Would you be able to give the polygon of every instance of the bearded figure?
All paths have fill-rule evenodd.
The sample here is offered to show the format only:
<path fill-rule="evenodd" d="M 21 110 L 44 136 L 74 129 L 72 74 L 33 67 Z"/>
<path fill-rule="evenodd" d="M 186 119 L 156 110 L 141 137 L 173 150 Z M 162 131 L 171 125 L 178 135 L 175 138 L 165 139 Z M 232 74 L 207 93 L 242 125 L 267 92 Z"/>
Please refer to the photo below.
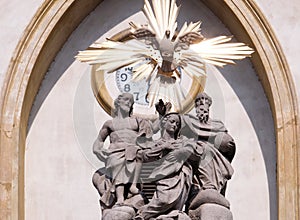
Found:
<path fill-rule="evenodd" d="M 225 192 L 228 180 L 230 180 L 233 174 L 233 169 L 231 165 L 235 152 L 235 144 L 233 138 L 229 135 L 227 130 L 221 121 L 212 119 L 209 116 L 209 111 L 212 104 L 212 98 L 205 93 L 201 93 L 196 97 L 195 104 L 196 116 L 188 114 L 182 116 L 182 127 L 181 134 L 190 138 L 194 138 L 195 141 L 202 141 L 204 151 L 201 159 L 198 164 L 193 164 L 194 178 L 194 186 L 192 191 L 191 189 L 191 196 L 187 203 L 187 210 L 191 219 L 199 219 L 199 218 L 207 220 L 213 219 L 228 220 L 232 220 L 232 215 L 230 211 L 230 203 L 225 197 Z M 214 216 L 211 214 L 215 212 Z"/>

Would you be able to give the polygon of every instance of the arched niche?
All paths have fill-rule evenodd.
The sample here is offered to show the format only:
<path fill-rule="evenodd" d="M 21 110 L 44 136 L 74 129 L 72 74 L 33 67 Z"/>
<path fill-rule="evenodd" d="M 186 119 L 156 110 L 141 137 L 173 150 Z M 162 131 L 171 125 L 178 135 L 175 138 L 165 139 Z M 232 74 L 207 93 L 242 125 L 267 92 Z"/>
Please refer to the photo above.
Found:
<path fill-rule="evenodd" d="M 5 76 L 5 84 L 1 99 L 1 108 L 0 164 L 1 168 L 0 179 L 0 190 L 1 194 L 0 207 L 0 218 L 17 219 L 24 219 L 24 155 L 26 132 L 29 113 L 41 82 L 52 61 L 68 37 L 80 22 L 101 2 L 100 0 L 82 1 L 69 0 L 61 1 L 46 0 L 28 26 L 13 55 L 8 71 Z M 251 60 L 261 81 L 271 107 L 275 127 L 277 147 L 278 218 L 281 220 L 286 219 L 299 219 L 299 194 L 298 190 L 299 174 L 298 164 L 299 146 L 298 135 L 299 131 L 297 102 L 295 89 L 289 69 L 279 44 L 270 27 L 254 1 L 229 0 L 221 1 L 208 0 L 203 2 L 227 25 L 230 30 L 239 40 L 247 43 L 254 47 L 257 52 Z"/>

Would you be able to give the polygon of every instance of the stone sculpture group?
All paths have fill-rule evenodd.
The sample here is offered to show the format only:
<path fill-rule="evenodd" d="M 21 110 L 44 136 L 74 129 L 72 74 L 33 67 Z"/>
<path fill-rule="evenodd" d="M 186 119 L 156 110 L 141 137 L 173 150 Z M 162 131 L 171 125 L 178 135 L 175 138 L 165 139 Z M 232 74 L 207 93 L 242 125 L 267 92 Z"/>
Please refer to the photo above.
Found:
<path fill-rule="evenodd" d="M 225 197 L 226 186 L 233 173 L 231 162 L 235 153 L 235 144 L 222 122 L 209 118 L 209 110 L 213 100 L 205 93 L 198 94 L 195 101 L 196 116 L 188 114 L 179 114 L 175 112 L 169 112 L 171 105 L 160 100 L 156 105 L 156 109 L 160 116 L 155 122 L 132 116 L 134 100 L 132 95 L 128 93 L 123 93 L 115 101 L 115 110 L 113 118 L 105 122 L 93 146 L 93 152 L 99 159 L 105 163 L 105 167 L 97 170 L 93 177 L 93 183 L 99 194 L 103 220 L 146 220 L 150 219 L 173 220 L 177 219 L 182 220 L 196 219 L 209 220 L 232 220 L 232 215 L 230 211 L 230 204 Z M 153 134 L 160 131 L 160 139 L 153 140 Z M 104 142 L 109 136 L 110 144 L 108 148 L 104 148 Z M 149 185 L 152 190 L 149 195 Z"/>

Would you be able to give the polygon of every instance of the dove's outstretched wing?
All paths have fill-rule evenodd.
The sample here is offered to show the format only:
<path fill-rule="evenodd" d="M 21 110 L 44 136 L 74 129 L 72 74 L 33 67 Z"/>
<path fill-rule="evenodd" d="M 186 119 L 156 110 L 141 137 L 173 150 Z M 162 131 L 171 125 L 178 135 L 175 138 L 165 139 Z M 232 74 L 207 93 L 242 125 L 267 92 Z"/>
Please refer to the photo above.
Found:
<path fill-rule="evenodd" d="M 211 64 L 217 66 L 222 67 L 228 64 L 235 64 L 234 60 L 240 60 L 250 56 L 254 52 L 252 48 L 249 47 L 243 43 L 229 43 L 233 37 L 223 36 L 210 39 L 204 39 L 198 43 L 189 45 L 188 49 L 183 49 L 177 52 L 176 53 L 176 63 L 183 68 L 183 72 L 187 74 L 191 77 L 196 77 L 194 78 L 202 77 L 206 76 L 205 64 Z"/>
<path fill-rule="evenodd" d="M 88 48 L 88 49 L 84 51 L 80 51 L 76 58 L 82 62 L 86 62 L 90 64 L 100 64 L 97 70 L 101 70 L 106 71 L 109 73 L 113 72 L 122 67 L 130 65 L 139 67 L 138 69 L 143 71 L 150 68 L 155 69 L 156 64 L 150 60 L 147 61 L 147 58 L 154 57 L 153 50 L 149 49 L 149 47 L 143 43 L 137 40 L 133 39 L 126 42 L 119 42 L 108 40 L 102 43 L 95 43 Z M 138 70 L 137 79 L 139 75 L 139 71 Z"/>
<path fill-rule="evenodd" d="M 249 47 L 243 43 L 229 43 L 232 39 L 232 37 L 224 36 L 220 36 L 210 39 L 204 40 L 197 44 L 191 45 L 187 53 L 189 53 L 193 56 L 197 56 L 201 57 L 204 62 L 217 66 L 222 67 L 228 64 L 235 64 L 234 60 L 240 60 L 246 57 L 250 57 L 250 55 L 254 52 L 252 48 Z"/>

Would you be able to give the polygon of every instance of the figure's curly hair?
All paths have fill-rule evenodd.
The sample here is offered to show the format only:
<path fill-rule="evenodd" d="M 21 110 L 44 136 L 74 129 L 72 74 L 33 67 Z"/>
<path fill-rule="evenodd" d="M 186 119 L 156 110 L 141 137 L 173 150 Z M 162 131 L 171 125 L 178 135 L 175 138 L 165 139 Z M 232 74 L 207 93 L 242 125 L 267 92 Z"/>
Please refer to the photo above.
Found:
<path fill-rule="evenodd" d="M 160 122 L 161 133 L 162 132 L 166 129 L 164 127 L 167 121 L 170 117 L 172 115 L 177 115 L 178 119 L 179 117 L 179 122 L 178 127 L 174 134 L 176 140 L 180 135 L 181 127 L 181 119 L 180 114 L 175 112 L 170 112 L 172 113 L 169 113 L 163 116 Z"/>
<path fill-rule="evenodd" d="M 133 110 L 134 98 L 132 94 L 128 93 L 123 93 L 119 95 L 114 101 L 113 117 L 117 116 L 120 105 L 120 99 L 124 97 L 125 95 L 129 95 L 131 98 L 133 102 L 131 103 L 133 103 L 130 108 L 129 115 L 130 117 L 132 114 Z"/>

